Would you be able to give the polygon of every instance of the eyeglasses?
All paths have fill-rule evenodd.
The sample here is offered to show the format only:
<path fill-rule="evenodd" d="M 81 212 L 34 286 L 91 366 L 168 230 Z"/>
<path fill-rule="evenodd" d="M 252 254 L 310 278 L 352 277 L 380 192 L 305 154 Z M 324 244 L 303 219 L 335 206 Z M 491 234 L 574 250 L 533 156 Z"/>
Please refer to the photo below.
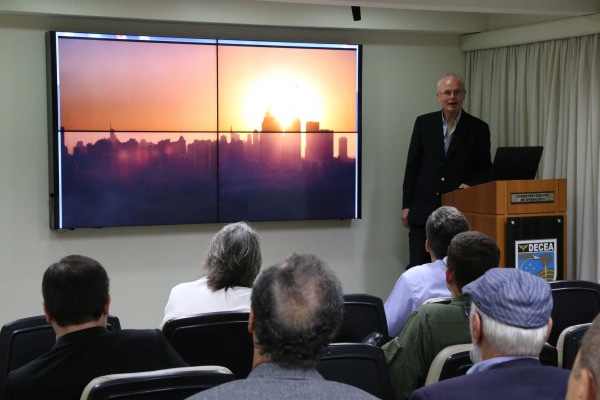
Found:
<path fill-rule="evenodd" d="M 457 97 L 465 96 L 466 90 L 459 89 L 457 90 L 452 91 L 448 90 L 443 92 L 438 92 L 439 94 L 445 98 L 448 98 L 452 96 Z"/>

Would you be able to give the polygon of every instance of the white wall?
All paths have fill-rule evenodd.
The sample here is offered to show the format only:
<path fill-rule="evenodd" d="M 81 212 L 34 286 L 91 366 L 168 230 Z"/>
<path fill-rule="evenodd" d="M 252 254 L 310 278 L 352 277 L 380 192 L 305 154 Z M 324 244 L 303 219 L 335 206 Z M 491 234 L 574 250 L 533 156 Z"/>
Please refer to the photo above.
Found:
<path fill-rule="evenodd" d="M 59 234 L 48 229 L 48 192 L 46 89 L 44 32 L 48 30 L 67 30 L 231 38 L 348 42 L 363 43 L 363 216 L 361 220 L 260 223 L 253 224 L 262 237 L 264 266 L 272 265 L 293 251 L 317 253 L 332 266 L 340 278 L 346 292 L 367 292 L 385 298 L 408 260 L 407 231 L 400 225 L 401 191 L 406 153 L 414 119 L 419 114 L 437 109 L 434 84 L 442 74 L 449 71 L 464 73 L 464 58 L 460 51 L 458 37 L 429 34 L 342 31 L 338 30 L 277 29 L 164 22 L 138 22 L 121 20 L 15 15 L 0 15 L 0 232 L 0 324 L 22 317 L 41 314 L 41 276 L 46 267 L 63 256 L 78 253 L 98 259 L 107 269 L 111 279 L 112 313 L 120 317 L 124 327 L 157 327 L 162 317 L 162 311 L 171 287 L 180 282 L 192 280 L 200 276 L 203 259 L 208 242 L 221 225 L 166 226 L 159 227 L 84 229 Z"/>

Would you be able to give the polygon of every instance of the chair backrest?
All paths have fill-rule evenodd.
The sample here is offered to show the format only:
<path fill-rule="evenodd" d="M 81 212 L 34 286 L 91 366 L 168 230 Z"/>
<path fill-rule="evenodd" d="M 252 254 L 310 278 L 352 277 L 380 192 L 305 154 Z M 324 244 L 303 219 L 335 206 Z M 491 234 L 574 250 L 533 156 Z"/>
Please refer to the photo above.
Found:
<path fill-rule="evenodd" d="M 543 346 L 541 351 L 539 355 L 539 359 L 542 364 L 546 366 L 552 366 L 557 367 L 559 362 L 558 353 L 557 349 L 553 346 L 546 342 Z"/>
<path fill-rule="evenodd" d="M 181 356 L 190 366 L 213 365 L 221 365 L 231 370 L 238 379 L 246 378 L 252 369 L 253 351 L 252 337 L 248 330 L 249 312 L 217 312 L 176 318 L 166 321 L 162 328 L 164 335 Z"/>
<path fill-rule="evenodd" d="M 549 282 L 552 289 L 553 303 L 552 317 L 553 323 L 552 330 L 548 340 L 551 345 L 556 346 L 560 333 L 567 327 L 585 323 L 590 323 L 600 312 L 600 284 L 593 282 L 577 280 L 564 280 Z"/>
<path fill-rule="evenodd" d="M 434 359 L 430 367 L 424 384 L 427 385 L 443 380 L 459 376 L 466 374 L 467 371 L 473 364 L 470 357 L 471 344 L 459 344 L 446 347 L 439 352 Z"/>
<path fill-rule="evenodd" d="M 56 340 L 56 336 L 51 324 L 47 322 L 44 315 L 36 316 L 19 319 L 4 325 L 0 331 L 0 400 L 6 399 L 6 379 L 9 372 L 26 364 L 51 350 Z M 108 318 L 108 329 L 113 330 L 121 330 L 120 320 L 117 317 L 110 315 Z"/>
<path fill-rule="evenodd" d="M 325 379 L 348 384 L 359 388 L 381 399 L 392 399 L 391 385 L 390 380 L 388 366 L 382 349 L 371 345 L 358 343 L 335 343 L 329 345 L 326 353 L 317 364 L 316 369 Z"/>
<path fill-rule="evenodd" d="M 388 339 L 388 331 L 383 302 L 381 298 L 367 294 L 346 294 L 344 297 L 344 311 L 342 324 L 336 336 L 333 341 L 335 343 L 360 343 L 370 334 L 374 332 L 378 332 Z"/>
<path fill-rule="evenodd" d="M 558 362 L 558 366 L 565 369 L 572 369 L 575 359 L 580 347 L 583 337 L 591 325 L 591 323 L 584 323 L 565 328 L 560 334 L 557 342 Z"/>
<path fill-rule="evenodd" d="M 435 298 L 431 298 L 424 301 L 423 304 L 430 304 L 434 303 L 441 304 L 450 304 L 452 300 L 451 301 L 451 297 L 437 297 Z"/>
<path fill-rule="evenodd" d="M 226 368 L 218 366 L 204 366 L 200 367 L 186 367 L 135 373 L 128 373 L 107 375 L 95 378 L 86 386 L 81 396 L 81 400 L 110 400 L 124 399 L 151 400 L 175 400 L 184 399 L 194 394 L 221 384 L 234 380 L 235 376 Z"/>

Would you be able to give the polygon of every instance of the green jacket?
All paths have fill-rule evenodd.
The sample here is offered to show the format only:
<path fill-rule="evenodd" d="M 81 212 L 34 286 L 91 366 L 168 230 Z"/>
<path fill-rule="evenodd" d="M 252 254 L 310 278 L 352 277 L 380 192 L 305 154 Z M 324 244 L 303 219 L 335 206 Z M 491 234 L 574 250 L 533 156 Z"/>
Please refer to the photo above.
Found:
<path fill-rule="evenodd" d="M 468 297 L 462 297 L 448 304 L 426 304 L 421 306 L 408 317 L 406 324 L 399 336 L 382 347 L 388 363 L 394 397 L 397 400 L 407 399 L 412 392 L 418 388 L 423 386 L 430 366 L 438 352 L 450 345 L 471 343 L 468 314 L 470 309 L 470 303 Z"/>

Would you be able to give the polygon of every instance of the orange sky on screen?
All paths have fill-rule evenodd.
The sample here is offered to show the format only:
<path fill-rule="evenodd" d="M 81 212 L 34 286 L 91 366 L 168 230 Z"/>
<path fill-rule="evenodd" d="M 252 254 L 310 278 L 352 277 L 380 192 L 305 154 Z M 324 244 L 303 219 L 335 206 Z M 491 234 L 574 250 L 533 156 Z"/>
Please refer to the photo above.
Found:
<path fill-rule="evenodd" d="M 307 121 L 319 121 L 320 128 L 343 132 L 356 132 L 356 52 L 314 49 L 226 46 L 219 46 L 218 101 L 217 105 L 217 53 L 215 45 L 89 40 L 68 38 L 59 41 L 61 110 L 61 124 L 68 131 L 93 130 L 106 132 L 112 127 L 123 142 L 132 136 L 118 131 L 222 131 L 251 132 L 255 129 L 260 130 L 264 115 L 268 109 L 285 125 L 293 118 L 300 117 L 303 131 Z M 100 134 L 67 135 L 70 149 L 79 139 L 85 143 L 94 142 Z M 355 141 L 352 133 L 348 144 L 349 156 L 354 156 Z M 156 142 L 156 134 L 148 134 L 146 140 Z M 143 137 L 136 133 L 135 137 L 138 141 Z M 219 122 L 217 128 L 217 107 Z"/>

